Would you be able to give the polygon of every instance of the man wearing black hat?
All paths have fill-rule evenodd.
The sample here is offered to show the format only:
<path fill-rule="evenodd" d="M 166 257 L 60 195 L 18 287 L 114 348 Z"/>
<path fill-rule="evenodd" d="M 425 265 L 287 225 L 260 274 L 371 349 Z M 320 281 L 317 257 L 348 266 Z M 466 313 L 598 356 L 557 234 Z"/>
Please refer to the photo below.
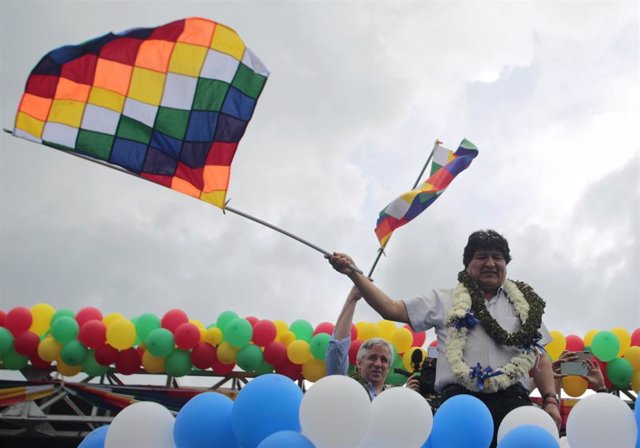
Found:
<path fill-rule="evenodd" d="M 351 269 L 353 261 L 349 256 L 337 253 L 328 258 L 333 267 L 350 278 L 368 303 L 386 319 L 409 323 L 416 332 L 435 328 L 439 351 L 435 387 L 444 400 L 459 394 L 470 394 L 482 400 L 490 410 L 494 421 L 494 446 L 499 425 L 506 414 L 517 407 L 531 404 L 529 397 L 529 377 L 533 378 L 543 398 L 543 409 L 560 425 L 559 399 L 555 393 L 551 362 L 541 347 L 552 340 L 542 321 L 545 303 L 528 284 L 506 280 L 506 267 L 511 259 L 508 243 L 504 237 L 492 230 L 471 233 L 463 254 L 464 269 L 458 275 L 458 285 L 453 289 L 439 289 L 415 298 L 396 300 L 391 299 L 365 276 Z"/>

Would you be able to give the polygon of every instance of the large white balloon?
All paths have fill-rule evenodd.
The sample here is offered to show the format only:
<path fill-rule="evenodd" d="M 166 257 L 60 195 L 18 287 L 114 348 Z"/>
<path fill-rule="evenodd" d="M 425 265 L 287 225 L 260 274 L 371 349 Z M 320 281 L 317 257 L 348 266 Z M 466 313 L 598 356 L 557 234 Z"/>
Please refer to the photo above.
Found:
<path fill-rule="evenodd" d="M 623 400 L 611 394 L 597 393 L 580 400 L 573 408 L 569 414 L 567 422 L 567 437 L 571 448 L 596 447 L 636 447 L 637 430 L 633 412 Z"/>
<path fill-rule="evenodd" d="M 369 425 L 371 409 L 369 395 L 360 383 L 349 377 L 340 375 L 331 375 L 318 380 L 305 394 L 300 405 L 300 422 L 303 434 L 318 448 L 341 447 L 356 447 L 365 434 Z"/>
<path fill-rule="evenodd" d="M 109 426 L 105 440 L 104 448 L 174 448 L 173 429 L 175 419 L 169 410 L 160 404 L 153 402 L 137 402 L 127 407 L 118 413 Z"/>
<path fill-rule="evenodd" d="M 433 412 L 427 401 L 418 393 L 410 389 L 401 387 L 394 387 L 386 390 L 373 400 L 371 404 L 371 416 L 369 428 L 360 445 L 361 447 L 382 448 L 393 447 L 398 448 L 413 448 L 422 446 L 426 441 L 431 431 L 433 422 Z"/>
<path fill-rule="evenodd" d="M 556 425 L 551 416 L 541 409 L 535 406 L 521 406 L 509 412 L 502 421 L 499 427 L 497 437 L 498 444 L 508 432 L 517 427 L 523 425 L 533 425 L 541 427 L 551 434 L 557 442 L 559 439 L 559 433 Z"/>

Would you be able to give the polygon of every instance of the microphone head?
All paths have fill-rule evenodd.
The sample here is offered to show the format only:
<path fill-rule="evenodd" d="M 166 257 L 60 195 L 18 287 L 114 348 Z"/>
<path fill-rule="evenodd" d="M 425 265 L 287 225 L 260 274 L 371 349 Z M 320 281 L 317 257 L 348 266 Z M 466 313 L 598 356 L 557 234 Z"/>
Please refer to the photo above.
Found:
<path fill-rule="evenodd" d="M 411 363 L 414 364 L 420 364 L 423 360 L 423 353 L 421 349 L 417 348 L 415 349 L 414 349 L 411 355 Z"/>

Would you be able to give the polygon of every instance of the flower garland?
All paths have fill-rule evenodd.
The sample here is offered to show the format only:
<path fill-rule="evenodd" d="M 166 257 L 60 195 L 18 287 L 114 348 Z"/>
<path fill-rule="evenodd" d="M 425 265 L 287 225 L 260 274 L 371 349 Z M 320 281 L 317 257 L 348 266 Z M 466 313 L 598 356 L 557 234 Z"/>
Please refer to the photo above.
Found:
<path fill-rule="evenodd" d="M 535 363 L 537 355 L 534 345 L 540 337 L 538 331 L 541 324 L 545 303 L 527 283 L 505 280 L 503 288 L 522 322 L 521 328 L 513 333 L 507 333 L 488 312 L 483 294 L 475 281 L 465 271 L 461 271 L 458 276 L 459 283 L 453 294 L 453 305 L 448 314 L 446 320 L 449 330 L 446 346 L 446 355 L 452 372 L 460 384 L 473 391 L 497 392 L 510 386 L 523 376 L 526 376 Z M 522 352 L 515 356 L 506 364 L 495 370 L 490 366 L 484 367 L 479 364 L 471 368 L 462 358 L 468 332 L 474 328 L 477 323 L 481 323 L 488 335 L 499 345 L 518 346 L 522 348 Z"/>

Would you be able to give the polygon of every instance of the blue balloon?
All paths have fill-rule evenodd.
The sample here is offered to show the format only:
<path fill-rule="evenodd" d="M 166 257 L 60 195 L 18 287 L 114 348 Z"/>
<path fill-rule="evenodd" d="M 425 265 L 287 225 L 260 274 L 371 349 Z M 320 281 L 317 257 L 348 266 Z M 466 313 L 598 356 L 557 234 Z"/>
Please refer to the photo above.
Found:
<path fill-rule="evenodd" d="M 78 446 L 78 448 L 104 448 L 104 444 L 109 425 L 104 425 L 94 430 L 87 435 L 81 442 Z"/>
<path fill-rule="evenodd" d="M 231 414 L 233 406 L 233 401 L 225 395 L 215 392 L 206 392 L 195 396 L 184 405 L 176 417 L 173 430 L 174 440 L 177 448 L 183 448 L 214 446 L 222 448 L 234 448 L 238 446 L 231 423 Z"/>
<path fill-rule="evenodd" d="M 285 376 L 277 374 L 267 374 L 258 377 L 248 383 L 238 394 L 234 402 L 231 416 L 233 429 L 237 440 L 243 448 L 255 448 L 267 437 L 276 432 L 288 430 L 300 432 L 299 410 L 303 395 L 301 390 L 292 380 Z"/>
<path fill-rule="evenodd" d="M 547 430 L 535 425 L 522 425 L 513 429 L 503 436 L 497 448 L 559 448 L 559 444 L 555 437 L 551 435 Z"/>
<path fill-rule="evenodd" d="M 257 448 L 281 448 L 285 447 L 290 448 L 314 448 L 313 443 L 306 437 L 299 432 L 286 430 L 287 431 L 281 431 L 274 433 L 267 437 L 259 444 Z"/>
<path fill-rule="evenodd" d="M 429 440 L 432 448 L 461 447 L 485 448 L 490 446 L 493 436 L 494 425 L 490 412 L 484 403 L 474 396 L 464 394 L 451 397 L 440 406 L 434 417 L 432 431 Z"/>

